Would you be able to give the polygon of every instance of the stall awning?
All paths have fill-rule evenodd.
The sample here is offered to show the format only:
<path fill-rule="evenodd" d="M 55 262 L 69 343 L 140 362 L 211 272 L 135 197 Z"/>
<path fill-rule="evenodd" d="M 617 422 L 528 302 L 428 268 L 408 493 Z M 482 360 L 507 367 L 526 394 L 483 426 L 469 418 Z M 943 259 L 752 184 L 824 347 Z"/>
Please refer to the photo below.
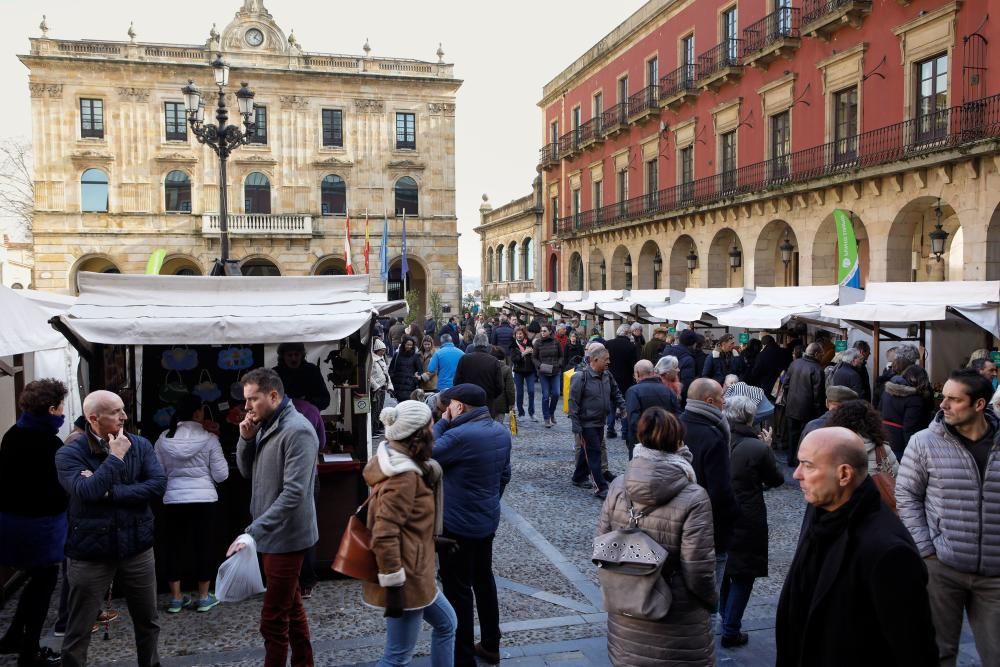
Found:
<path fill-rule="evenodd" d="M 111 344 L 142 345 L 308 342 L 342 339 L 358 331 L 380 312 L 397 311 L 401 302 L 377 303 L 368 292 L 368 276 L 239 277 L 161 276 L 81 273 L 79 279 L 80 296 L 69 312 L 59 317 L 67 330 L 85 342 Z"/>
<path fill-rule="evenodd" d="M 691 322 L 701 320 L 706 314 L 715 316 L 724 311 L 740 306 L 744 298 L 744 288 L 688 288 L 679 302 L 663 306 L 650 306 L 646 308 L 653 317 L 664 320 L 675 320 L 683 322 Z"/>
<path fill-rule="evenodd" d="M 564 308 L 562 304 L 580 301 L 583 297 L 584 292 L 580 291 L 561 291 L 551 295 L 551 298 L 532 302 L 532 306 L 537 309 L 546 310 L 552 310 L 558 305 L 560 309 Z"/>
<path fill-rule="evenodd" d="M 1000 281 L 950 281 L 944 282 L 890 283 L 870 283 L 866 286 L 864 301 L 849 305 L 823 306 L 822 316 L 857 322 L 910 323 L 925 321 L 941 321 L 957 314 L 971 321 L 995 336 L 1000 336 Z"/>
<path fill-rule="evenodd" d="M 50 316 L 43 308 L 14 290 L 0 286 L 0 313 L 2 313 L 3 325 L 0 329 L 0 356 L 29 353 L 43 350 L 60 348 L 65 345 L 65 339 L 48 324 Z"/>
<path fill-rule="evenodd" d="M 664 307 L 670 303 L 675 303 L 683 298 L 684 292 L 668 289 L 645 289 L 627 291 L 623 300 L 599 303 L 598 308 L 604 311 L 624 315 L 631 315 L 645 319 L 656 319 L 649 313 L 648 308 Z"/>
<path fill-rule="evenodd" d="M 849 289 L 835 285 L 820 286 L 762 287 L 756 288 L 754 300 L 752 304 L 721 313 L 717 317 L 719 324 L 750 329 L 777 329 L 783 326 L 788 320 L 796 317 L 806 319 L 817 319 L 821 317 L 821 310 L 824 305 L 836 304 L 840 299 L 841 289 Z"/>
<path fill-rule="evenodd" d="M 582 314 L 596 314 L 601 303 L 617 302 L 621 302 L 625 294 L 625 290 L 593 290 L 585 293 L 581 300 L 570 302 L 561 302 L 562 309 Z"/>

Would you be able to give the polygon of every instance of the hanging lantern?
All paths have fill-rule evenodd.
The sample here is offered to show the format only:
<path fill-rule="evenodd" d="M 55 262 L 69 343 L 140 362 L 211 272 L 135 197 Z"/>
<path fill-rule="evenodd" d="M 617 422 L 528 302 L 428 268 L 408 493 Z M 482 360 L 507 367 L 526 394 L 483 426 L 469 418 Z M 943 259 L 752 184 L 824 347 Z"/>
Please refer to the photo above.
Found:
<path fill-rule="evenodd" d="M 950 234 L 943 229 L 942 224 L 942 212 L 940 198 L 935 209 L 936 223 L 935 227 L 929 234 L 931 245 L 931 250 L 935 257 L 937 262 L 940 262 L 945 250 L 946 241 Z"/>
<path fill-rule="evenodd" d="M 697 266 L 698 256 L 695 250 L 695 246 L 691 245 L 689 253 L 686 257 L 687 266 L 689 273 L 693 273 L 693 272 Z"/>

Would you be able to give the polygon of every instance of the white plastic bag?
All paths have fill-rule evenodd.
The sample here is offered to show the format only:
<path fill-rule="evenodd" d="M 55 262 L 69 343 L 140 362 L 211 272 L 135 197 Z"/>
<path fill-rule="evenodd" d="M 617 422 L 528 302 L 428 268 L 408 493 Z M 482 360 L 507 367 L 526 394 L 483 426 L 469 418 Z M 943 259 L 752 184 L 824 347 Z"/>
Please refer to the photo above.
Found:
<path fill-rule="evenodd" d="M 257 554 L 254 539 L 248 534 L 241 534 L 235 542 L 246 544 L 245 548 L 235 553 L 222 563 L 218 571 L 216 582 L 216 598 L 223 602 L 236 602 L 241 601 L 265 591 L 257 558 Z"/>

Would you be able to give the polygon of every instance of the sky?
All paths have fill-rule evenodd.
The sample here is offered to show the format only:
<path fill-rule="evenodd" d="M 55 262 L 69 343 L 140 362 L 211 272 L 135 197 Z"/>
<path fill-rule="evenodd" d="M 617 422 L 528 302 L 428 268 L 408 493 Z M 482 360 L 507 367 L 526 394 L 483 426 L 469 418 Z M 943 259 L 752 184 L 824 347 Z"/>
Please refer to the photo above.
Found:
<path fill-rule="evenodd" d="M 465 81 L 457 96 L 456 135 L 456 190 L 460 238 L 459 259 L 467 286 L 480 280 L 480 237 L 475 233 L 484 192 L 494 208 L 530 192 L 543 135 L 541 111 L 537 106 L 544 85 L 643 4 L 642 0 L 511 0 L 499 3 L 482 0 L 371 0 L 359 3 L 342 0 L 265 0 L 265 5 L 286 35 L 292 29 L 305 52 L 361 54 L 366 37 L 375 56 L 414 58 L 433 61 L 440 41 L 447 61 L 455 64 L 455 76 Z M 130 21 L 134 22 L 137 41 L 191 44 L 205 43 L 213 21 L 220 32 L 242 5 L 242 0 L 171 0 L 162 3 L 139 0 L 0 0 L 0 89 L 6 94 L 0 138 L 30 136 L 30 102 L 26 69 L 15 56 L 29 51 L 28 37 L 41 35 L 38 26 L 45 13 L 51 38 L 126 40 Z"/>

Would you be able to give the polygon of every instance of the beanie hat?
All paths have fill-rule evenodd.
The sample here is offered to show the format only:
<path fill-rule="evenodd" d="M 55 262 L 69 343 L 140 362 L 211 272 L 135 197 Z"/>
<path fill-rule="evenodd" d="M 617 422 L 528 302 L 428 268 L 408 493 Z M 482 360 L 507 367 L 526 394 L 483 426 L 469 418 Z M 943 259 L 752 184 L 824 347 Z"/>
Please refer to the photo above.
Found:
<path fill-rule="evenodd" d="M 680 333 L 679 337 L 679 341 L 680 345 L 685 346 L 691 346 L 697 342 L 697 333 L 690 329 L 685 329 Z"/>
<path fill-rule="evenodd" d="M 393 407 L 384 408 L 381 413 L 379 419 L 385 426 L 385 434 L 388 439 L 397 441 L 404 440 L 428 424 L 432 418 L 431 410 L 425 403 L 411 400 L 406 400 Z"/>
<path fill-rule="evenodd" d="M 386 350 L 386 346 L 384 342 L 379 338 L 375 338 L 373 345 L 373 351 L 375 352 L 382 351 Z"/>

